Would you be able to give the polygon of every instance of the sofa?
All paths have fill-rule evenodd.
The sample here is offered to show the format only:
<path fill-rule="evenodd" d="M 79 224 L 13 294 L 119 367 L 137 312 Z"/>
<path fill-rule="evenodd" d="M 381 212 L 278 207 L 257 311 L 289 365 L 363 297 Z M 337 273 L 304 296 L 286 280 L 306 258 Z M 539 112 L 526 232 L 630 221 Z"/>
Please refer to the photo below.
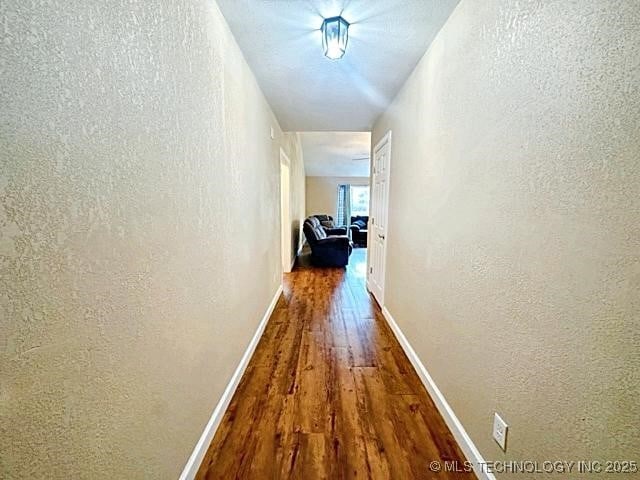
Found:
<path fill-rule="evenodd" d="M 347 229 L 343 227 L 335 227 L 334 220 L 332 216 L 324 214 L 311 215 L 318 219 L 321 225 L 327 234 L 328 235 L 347 235 Z"/>
<path fill-rule="evenodd" d="M 332 229 L 342 231 L 344 234 L 328 234 L 326 230 L 315 216 L 311 216 L 304 221 L 303 228 L 304 233 L 311 250 L 311 260 L 314 265 L 330 267 L 343 267 L 348 264 L 349 256 L 352 251 L 352 245 L 350 240 L 346 234 L 346 229 Z M 329 229 L 330 233 L 333 230 Z"/>
<path fill-rule="evenodd" d="M 351 219 L 350 231 L 351 235 L 351 240 L 357 245 L 363 247 L 367 247 L 368 226 L 369 216 L 352 216 Z"/>

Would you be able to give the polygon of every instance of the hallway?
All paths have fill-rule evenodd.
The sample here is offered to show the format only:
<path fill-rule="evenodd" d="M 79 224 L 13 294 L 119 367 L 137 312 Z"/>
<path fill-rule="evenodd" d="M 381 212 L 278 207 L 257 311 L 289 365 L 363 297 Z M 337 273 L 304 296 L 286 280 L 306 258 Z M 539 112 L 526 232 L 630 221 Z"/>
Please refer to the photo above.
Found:
<path fill-rule="evenodd" d="M 384 479 L 596 479 L 637 478 L 640 469 L 640 0 L 573 1 L 447 0 L 131 0 L 125 1 L 3 0 L 0 8 L 0 480 Z M 304 247 L 323 268 L 310 268 Z"/>
<path fill-rule="evenodd" d="M 285 275 L 285 289 L 200 468 L 197 479 L 332 478 L 372 478 L 377 479 L 434 478 L 428 464 L 432 461 L 459 460 L 461 469 L 464 458 L 377 306 L 365 290 L 366 249 L 355 249 L 347 270 L 306 267 L 305 259 L 289 274 Z M 442 473 L 437 478 L 476 478 L 470 473 Z"/>

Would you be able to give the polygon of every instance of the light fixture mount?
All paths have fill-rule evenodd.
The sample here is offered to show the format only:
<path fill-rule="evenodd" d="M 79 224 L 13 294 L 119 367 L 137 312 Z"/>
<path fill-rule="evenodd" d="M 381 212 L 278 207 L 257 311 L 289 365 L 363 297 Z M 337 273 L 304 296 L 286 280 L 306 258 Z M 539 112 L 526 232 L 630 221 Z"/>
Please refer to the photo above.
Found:
<path fill-rule="evenodd" d="M 344 55 L 346 50 L 348 39 L 348 29 L 350 24 L 341 16 L 336 16 L 334 17 L 326 18 L 323 22 L 321 27 L 323 48 L 324 54 L 327 58 L 334 60 L 341 59 Z"/>

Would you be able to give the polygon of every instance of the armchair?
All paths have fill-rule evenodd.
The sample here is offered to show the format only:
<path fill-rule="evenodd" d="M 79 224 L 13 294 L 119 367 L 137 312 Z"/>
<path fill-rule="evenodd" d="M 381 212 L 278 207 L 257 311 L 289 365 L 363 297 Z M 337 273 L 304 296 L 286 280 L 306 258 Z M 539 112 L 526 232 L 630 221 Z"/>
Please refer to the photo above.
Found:
<path fill-rule="evenodd" d="M 359 246 L 367 247 L 368 226 L 369 216 L 352 216 L 350 228 L 351 236 L 352 241 Z"/>
<path fill-rule="evenodd" d="M 326 234 L 330 236 L 333 235 L 347 235 L 347 229 L 343 227 L 335 227 L 335 225 L 333 217 L 329 215 L 321 215 L 319 214 L 311 216 L 319 220 L 320 225 L 324 229 Z"/>
<path fill-rule="evenodd" d="M 332 235 L 328 236 L 324 228 L 320 225 L 320 221 L 315 217 L 307 217 L 304 223 L 303 228 L 304 233 L 311 248 L 311 257 L 312 263 L 319 266 L 342 267 L 347 265 L 352 249 L 351 240 L 345 235 Z M 346 229 L 338 229 L 346 232 Z"/>

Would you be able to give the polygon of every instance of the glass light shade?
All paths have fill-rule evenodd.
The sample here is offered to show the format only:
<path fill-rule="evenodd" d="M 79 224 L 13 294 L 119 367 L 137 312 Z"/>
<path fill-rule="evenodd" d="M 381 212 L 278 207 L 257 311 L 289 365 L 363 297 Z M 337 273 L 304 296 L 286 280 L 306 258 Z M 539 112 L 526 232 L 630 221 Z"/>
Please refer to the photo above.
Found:
<path fill-rule="evenodd" d="M 325 19 L 321 28 L 324 54 L 327 58 L 334 59 L 340 59 L 345 54 L 348 38 L 348 30 L 349 24 L 345 19 L 340 16 Z"/>

